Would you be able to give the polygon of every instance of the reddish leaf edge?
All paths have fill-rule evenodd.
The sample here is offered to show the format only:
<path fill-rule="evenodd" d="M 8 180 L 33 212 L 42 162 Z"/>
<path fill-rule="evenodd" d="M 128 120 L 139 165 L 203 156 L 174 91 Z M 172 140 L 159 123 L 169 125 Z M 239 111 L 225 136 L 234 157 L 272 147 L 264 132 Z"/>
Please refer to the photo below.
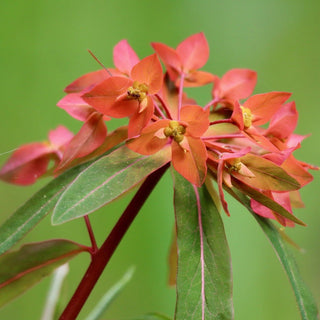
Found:
<path fill-rule="evenodd" d="M 34 266 L 30 267 L 25 270 L 19 272 L 10 278 L 0 283 L 0 290 L 3 289 L 18 280 L 34 272 L 57 262 L 61 261 L 61 263 L 54 268 L 49 273 L 44 276 L 38 277 L 37 281 L 33 282 L 22 291 L 11 299 L 1 303 L 0 307 L 10 302 L 17 297 L 22 294 L 38 282 L 44 277 L 49 275 L 62 264 L 63 264 L 68 260 L 72 258 L 78 254 L 82 252 L 90 252 L 90 248 L 70 240 L 62 239 L 51 239 L 45 241 L 28 243 L 23 245 L 19 248 L 15 250 L 8 251 L 0 256 L 0 259 L 3 259 L 11 255 L 18 255 L 19 253 L 23 253 L 25 249 L 38 246 L 59 243 L 71 244 L 75 246 L 74 249 L 61 255 Z"/>
<path fill-rule="evenodd" d="M 94 159 L 87 159 L 87 161 L 76 166 L 64 172 L 39 190 L 21 206 L 10 216 L 5 221 L 0 227 L 0 255 L 10 250 L 13 246 L 27 235 L 53 208 L 65 190 L 79 174 L 94 162 L 103 156 L 112 152 L 117 147 L 115 147 L 102 154 L 98 154 Z M 31 204 L 42 201 L 44 198 L 46 202 L 35 208 Z M 18 226 L 16 221 L 22 221 Z"/>

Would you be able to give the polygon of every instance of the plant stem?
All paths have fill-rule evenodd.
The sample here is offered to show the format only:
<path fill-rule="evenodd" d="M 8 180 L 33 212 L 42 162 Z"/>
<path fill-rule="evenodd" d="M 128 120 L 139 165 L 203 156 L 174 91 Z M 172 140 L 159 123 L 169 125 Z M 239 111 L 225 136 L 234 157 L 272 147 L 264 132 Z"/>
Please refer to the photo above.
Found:
<path fill-rule="evenodd" d="M 155 94 L 156 98 L 158 99 L 162 106 L 167 116 L 163 118 L 165 119 L 167 118 L 172 119 L 172 116 L 170 110 L 167 106 L 163 99 L 162 98 L 159 94 Z"/>
<path fill-rule="evenodd" d="M 70 301 L 60 318 L 60 320 L 72 320 L 76 318 L 90 294 L 95 285 L 120 242 L 136 216 L 144 203 L 158 182 L 169 166 L 169 163 L 168 163 L 147 177 L 121 216 L 100 249 L 92 255 L 92 260 L 87 270 Z"/>
<path fill-rule="evenodd" d="M 91 253 L 91 256 L 97 252 L 98 251 L 98 247 L 96 241 L 93 231 L 88 215 L 85 215 L 84 218 L 89 235 L 91 243 L 91 247 L 92 249 L 90 253 Z"/>
<path fill-rule="evenodd" d="M 185 75 L 183 72 L 180 77 L 179 91 L 178 100 L 178 111 L 177 120 L 180 120 L 180 112 L 182 107 L 183 93 L 183 87 L 184 83 Z"/>

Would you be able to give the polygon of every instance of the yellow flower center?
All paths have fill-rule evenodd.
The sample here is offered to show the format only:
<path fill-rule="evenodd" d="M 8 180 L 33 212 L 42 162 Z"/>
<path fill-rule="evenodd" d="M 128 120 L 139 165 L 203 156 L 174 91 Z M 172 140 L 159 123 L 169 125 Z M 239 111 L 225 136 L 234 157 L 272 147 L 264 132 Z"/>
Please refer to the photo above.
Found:
<path fill-rule="evenodd" d="M 175 121 L 173 120 L 169 122 L 169 126 L 165 128 L 164 129 L 164 135 L 167 137 L 171 137 L 178 143 L 179 143 L 183 140 L 186 130 L 184 126 L 180 125 L 178 121 Z"/>
<path fill-rule="evenodd" d="M 248 108 L 246 108 L 242 106 L 239 107 L 241 108 L 243 117 L 244 125 L 245 128 L 249 128 L 252 124 L 252 114 L 250 109 Z"/>
<path fill-rule="evenodd" d="M 146 98 L 148 91 L 148 87 L 146 84 L 142 83 L 142 84 L 137 81 L 134 81 L 132 85 L 127 90 L 127 94 L 129 98 L 137 100 L 140 102 L 141 102 Z"/>
<path fill-rule="evenodd" d="M 236 172 L 240 171 L 241 167 L 241 162 L 240 158 L 234 158 L 236 159 L 231 159 L 228 164 L 228 169 L 231 171 L 236 171 Z"/>

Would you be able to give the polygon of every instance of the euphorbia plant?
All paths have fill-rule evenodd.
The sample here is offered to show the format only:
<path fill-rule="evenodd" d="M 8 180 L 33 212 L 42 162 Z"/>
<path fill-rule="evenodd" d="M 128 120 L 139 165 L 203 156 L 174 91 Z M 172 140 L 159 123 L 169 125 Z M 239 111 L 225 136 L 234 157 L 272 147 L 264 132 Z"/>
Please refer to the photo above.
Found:
<path fill-rule="evenodd" d="M 27 144 L 15 151 L 0 171 L 0 178 L 10 183 L 25 185 L 33 183 L 43 175 L 51 175 L 55 178 L 14 213 L 0 228 L 1 267 L 0 278 L 0 303 L 4 304 L 72 257 L 81 252 L 88 252 L 91 256 L 91 262 L 75 293 L 59 319 L 75 319 L 130 225 L 164 173 L 169 169 L 174 183 L 174 198 L 176 235 L 170 260 L 178 262 L 172 266 L 171 274 L 175 273 L 177 292 L 175 319 L 233 319 L 231 267 L 229 250 L 220 214 L 231 215 L 223 193 L 227 192 L 242 204 L 255 218 L 271 242 L 290 279 L 299 307 L 302 319 L 316 319 L 318 314 L 316 304 L 301 279 L 292 257 L 285 244 L 285 239 L 276 224 L 291 227 L 305 224 L 294 215 L 292 209 L 303 205 L 299 195 L 299 189 L 313 180 L 309 170 L 318 168 L 296 159 L 293 154 L 305 137 L 294 133 L 298 117 L 294 101 L 287 101 L 292 94 L 285 92 L 272 92 L 252 95 L 257 79 L 256 72 L 246 69 L 232 69 L 221 77 L 201 70 L 209 56 L 209 47 L 204 35 L 200 33 L 187 38 L 174 49 L 161 43 L 151 43 L 155 53 L 140 60 L 126 40 L 120 41 L 113 50 L 115 68 L 103 68 L 78 78 L 64 89 L 67 95 L 58 102 L 58 106 L 83 123 L 79 132 L 74 135 L 62 126 L 50 132 L 48 142 Z M 52 225 L 62 224 L 77 218 L 84 218 L 91 240 L 91 247 L 60 239 L 25 245 L 18 251 L 6 252 L 52 210 Z M 98 247 L 88 216 L 97 209 L 110 203 L 135 187 L 137 191 L 104 243 Z M 205 105 L 200 105 L 184 91 L 185 87 L 199 87 L 205 85 L 211 90 L 211 100 Z M 110 133 L 105 123 L 113 118 L 127 118 L 129 123 Z M 154 315 L 154 319 L 164 319 L 164 317 Z"/>

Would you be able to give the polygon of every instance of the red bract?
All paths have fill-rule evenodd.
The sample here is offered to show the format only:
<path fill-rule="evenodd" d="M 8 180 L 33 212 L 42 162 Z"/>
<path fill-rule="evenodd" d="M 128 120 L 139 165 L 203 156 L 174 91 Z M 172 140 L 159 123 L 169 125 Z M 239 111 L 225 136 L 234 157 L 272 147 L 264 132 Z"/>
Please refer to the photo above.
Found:
<path fill-rule="evenodd" d="M 114 48 L 113 53 L 113 57 L 114 63 L 117 69 L 118 70 L 122 73 L 128 76 L 130 76 L 131 71 L 134 66 L 139 63 L 139 59 L 138 57 L 132 48 L 128 43 L 127 40 L 121 40 Z"/>
<path fill-rule="evenodd" d="M 130 117 L 128 130 L 130 138 L 140 133 L 143 127 L 147 125 L 153 115 L 154 109 L 153 95 L 157 93 L 161 89 L 163 76 L 162 73 L 162 68 L 157 56 L 154 54 L 143 59 L 133 67 L 130 73 L 130 78 L 124 77 L 111 77 L 96 86 L 90 91 L 83 95 L 83 99 L 95 109 L 105 115 L 117 118 Z"/>
<path fill-rule="evenodd" d="M 144 129 L 139 137 L 128 142 L 128 147 L 132 150 L 145 155 L 150 155 L 155 153 L 162 149 L 171 146 L 171 157 L 168 161 L 172 160 L 173 167 L 183 176 L 192 183 L 198 186 L 202 184 L 206 176 L 207 167 L 206 166 L 207 153 L 204 142 L 201 139 L 202 134 L 207 130 L 209 124 L 208 113 L 198 106 L 184 106 L 181 110 L 181 114 L 180 121 L 174 120 L 159 120 Z"/>
<path fill-rule="evenodd" d="M 203 85 L 211 82 L 214 80 L 214 76 L 207 72 L 197 70 L 205 65 L 209 57 L 209 47 L 206 39 L 203 33 L 199 33 L 189 37 L 179 44 L 176 50 L 171 48 L 164 44 L 160 43 L 152 43 L 152 46 L 164 63 L 171 78 L 175 82 L 178 87 L 179 85 L 182 74 L 184 78 L 184 86 L 190 87 Z"/>
<path fill-rule="evenodd" d="M 266 218 L 278 220 L 277 221 L 284 226 L 288 226 L 293 227 L 294 223 L 290 220 L 283 217 L 276 212 L 270 209 L 262 204 L 258 202 L 253 199 L 251 199 L 251 206 L 254 212 Z M 289 212 L 292 214 L 292 207 L 291 203 L 290 194 L 289 192 L 281 193 L 271 192 L 266 193 L 266 195 L 271 199 L 278 203 L 283 207 Z"/>
<path fill-rule="evenodd" d="M 81 97 L 84 94 L 81 92 L 79 93 L 71 93 L 67 95 L 63 98 L 57 103 L 57 106 L 63 109 L 70 115 L 74 118 L 81 121 L 85 121 L 89 118 L 92 113 L 96 112 L 96 110 L 86 103 Z"/>
<path fill-rule="evenodd" d="M 270 120 L 270 124 L 264 135 L 273 138 L 273 137 L 282 141 L 290 137 L 294 130 L 297 124 L 298 118 L 298 114 L 296 109 L 295 102 L 291 102 L 281 106 L 281 108 L 272 116 Z"/>
<path fill-rule="evenodd" d="M 250 139 L 257 143 L 266 150 L 272 152 L 276 152 L 277 150 L 273 144 L 263 136 L 263 129 L 258 127 L 268 122 L 276 112 L 280 109 L 283 104 L 292 94 L 285 92 L 269 92 L 271 93 L 259 94 L 249 97 L 241 106 L 236 100 L 234 103 L 231 119 L 246 135 Z"/>
<path fill-rule="evenodd" d="M 67 93 L 77 93 L 82 92 L 89 89 L 95 85 L 96 84 L 110 77 L 110 75 L 107 70 L 101 69 L 103 70 L 100 70 L 88 73 L 80 77 L 67 86 L 64 90 Z"/>
<path fill-rule="evenodd" d="M 111 119 L 98 112 L 80 97 L 98 83 L 110 77 L 109 73 L 105 70 L 99 71 L 85 75 L 76 80 L 65 89 L 66 93 L 72 91 L 58 102 L 58 106 L 66 111 L 73 117 L 76 119 L 84 122 L 82 127 L 69 143 L 59 165 L 56 169 L 56 172 L 68 167 L 73 160 L 86 156 L 99 147 L 104 141 L 107 135 L 107 129 L 104 120 L 109 120 Z"/>
<path fill-rule="evenodd" d="M 60 125 L 56 129 L 49 132 L 49 141 L 32 143 L 21 146 L 15 151 L 2 168 L 0 172 L 0 179 L 10 183 L 21 185 L 28 185 L 33 183 L 40 177 L 47 172 L 50 160 L 54 160 L 56 166 L 61 159 L 63 152 L 67 143 L 72 139 L 73 134 L 68 130 Z"/>
<path fill-rule="evenodd" d="M 298 119 L 295 102 L 286 102 L 292 94 L 285 92 L 273 92 L 251 95 L 256 85 L 257 75 L 255 71 L 248 69 L 233 69 L 225 73 L 221 78 L 208 72 L 198 70 L 205 65 L 209 57 L 209 46 L 203 33 L 197 33 L 184 40 L 174 49 L 162 43 L 153 42 L 152 46 L 155 52 L 141 60 L 126 40 L 122 40 L 115 45 L 113 52 L 114 68 L 110 69 L 105 68 L 82 76 L 71 83 L 64 91 L 68 94 L 58 102 L 58 106 L 78 120 L 83 121 L 83 126 L 73 138 L 69 136 L 54 148 L 55 143 L 42 143 L 25 146 L 15 152 L 1 172 L 1 178 L 14 183 L 27 184 L 32 182 L 46 171 L 50 159 L 54 158 L 56 162 L 53 174 L 57 175 L 69 168 L 98 156 L 125 140 L 127 147 L 153 161 L 153 157 L 172 163 L 173 167 L 193 185 L 201 186 L 206 179 L 216 179 L 223 209 L 229 214 L 228 208 L 222 189 L 237 190 L 250 197 L 252 210 L 258 214 L 276 220 L 285 226 L 301 222 L 292 215 L 292 207 L 298 207 L 303 205 L 297 190 L 312 180 L 312 175 L 307 171 L 318 168 L 295 159 L 293 152 L 300 147 L 305 136 L 295 134 L 294 130 Z M 199 106 L 196 100 L 187 96 L 183 88 L 201 86 L 213 82 L 212 99 L 204 107 Z M 128 125 L 108 134 L 105 120 L 129 117 Z M 158 56 L 167 69 L 163 71 Z M 159 152 L 163 149 L 170 152 Z"/>
<path fill-rule="evenodd" d="M 74 160 L 88 155 L 102 145 L 107 135 L 107 129 L 102 114 L 95 112 L 93 112 L 88 118 L 83 125 L 80 130 L 71 140 L 66 147 L 66 149 L 61 161 L 58 166 L 56 170 L 60 170 L 64 168 Z"/>
<path fill-rule="evenodd" d="M 217 176 L 217 180 L 220 198 L 223 207 L 226 213 L 229 215 L 228 207 L 223 194 L 223 179 L 229 187 L 232 187 L 231 179 L 230 174 L 226 172 L 225 167 L 227 164 L 229 167 L 231 172 L 236 172 L 240 175 L 246 176 L 250 178 L 254 177 L 254 174 L 246 167 L 244 167 L 239 158 L 243 156 L 249 152 L 251 148 L 247 148 L 235 153 L 223 153 L 219 155 L 218 159 Z"/>
<path fill-rule="evenodd" d="M 271 93 L 259 94 L 249 97 L 242 105 L 236 102 L 233 107 L 233 111 L 231 119 L 238 125 L 240 129 L 245 131 L 251 134 L 257 134 L 257 131 L 253 128 L 266 123 L 267 123 L 276 112 L 280 109 L 283 104 L 291 95 L 290 93 L 282 92 L 269 92 Z"/>
<path fill-rule="evenodd" d="M 221 79 L 217 77 L 214 78 L 214 86 L 212 92 L 215 104 L 220 103 L 233 105 L 233 102 L 242 99 L 246 98 L 251 95 L 253 91 L 256 84 L 257 78 L 256 72 L 248 69 L 233 69 L 224 74 Z"/>

